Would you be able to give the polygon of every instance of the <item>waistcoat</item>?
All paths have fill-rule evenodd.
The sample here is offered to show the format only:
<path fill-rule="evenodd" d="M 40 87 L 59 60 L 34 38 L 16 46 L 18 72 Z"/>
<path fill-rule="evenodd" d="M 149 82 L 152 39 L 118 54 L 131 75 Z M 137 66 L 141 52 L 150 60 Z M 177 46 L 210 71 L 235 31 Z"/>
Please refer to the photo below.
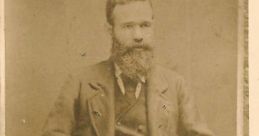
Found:
<path fill-rule="evenodd" d="M 124 96 L 117 85 L 116 84 L 115 89 L 115 122 L 116 120 L 115 129 L 115 136 L 147 136 L 147 124 L 146 95 L 146 86 L 147 85 L 143 84 L 141 90 L 141 92 L 138 98 L 135 97 L 135 89 L 131 89 L 126 86 L 125 87 L 126 92 Z"/>

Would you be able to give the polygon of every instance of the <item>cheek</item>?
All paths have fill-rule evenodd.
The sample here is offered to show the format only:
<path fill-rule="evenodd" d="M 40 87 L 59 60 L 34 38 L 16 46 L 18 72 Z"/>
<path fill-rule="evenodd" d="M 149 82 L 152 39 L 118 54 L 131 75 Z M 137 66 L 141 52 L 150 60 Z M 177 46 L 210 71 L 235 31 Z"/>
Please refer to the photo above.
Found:
<path fill-rule="evenodd" d="M 118 40 L 122 43 L 127 44 L 131 42 L 132 37 L 130 31 L 120 30 L 122 29 L 118 29 L 116 30 L 115 28 L 114 35 L 117 40 Z"/>
<path fill-rule="evenodd" d="M 152 42 L 153 38 L 153 36 L 154 32 L 152 30 L 148 30 L 144 32 L 146 33 L 144 34 L 146 42 Z"/>

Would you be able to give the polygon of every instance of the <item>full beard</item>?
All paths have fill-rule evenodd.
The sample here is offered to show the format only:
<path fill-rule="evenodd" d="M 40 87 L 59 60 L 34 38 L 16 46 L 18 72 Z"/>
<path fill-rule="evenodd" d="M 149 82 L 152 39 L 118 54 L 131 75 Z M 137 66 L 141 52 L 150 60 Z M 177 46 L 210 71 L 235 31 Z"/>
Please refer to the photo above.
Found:
<path fill-rule="evenodd" d="M 113 38 L 112 58 L 115 63 L 119 66 L 123 74 L 134 81 L 135 81 L 139 82 L 141 77 L 145 77 L 146 78 L 152 67 L 153 57 L 153 48 L 146 44 L 140 45 L 138 45 L 126 46 L 119 42 L 118 41 L 117 39 Z"/>

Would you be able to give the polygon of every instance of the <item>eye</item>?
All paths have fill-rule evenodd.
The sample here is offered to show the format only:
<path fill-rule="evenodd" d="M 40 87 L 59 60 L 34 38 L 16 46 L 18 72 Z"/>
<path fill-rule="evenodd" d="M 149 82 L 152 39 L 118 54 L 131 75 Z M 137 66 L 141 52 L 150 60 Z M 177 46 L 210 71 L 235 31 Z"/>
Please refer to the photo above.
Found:
<path fill-rule="evenodd" d="M 139 26 L 142 28 L 146 28 L 151 26 L 151 23 L 146 22 L 144 23 L 143 23 Z"/>
<path fill-rule="evenodd" d="M 133 24 L 126 24 L 122 26 L 124 27 L 122 28 L 126 28 L 129 29 L 133 28 Z"/>

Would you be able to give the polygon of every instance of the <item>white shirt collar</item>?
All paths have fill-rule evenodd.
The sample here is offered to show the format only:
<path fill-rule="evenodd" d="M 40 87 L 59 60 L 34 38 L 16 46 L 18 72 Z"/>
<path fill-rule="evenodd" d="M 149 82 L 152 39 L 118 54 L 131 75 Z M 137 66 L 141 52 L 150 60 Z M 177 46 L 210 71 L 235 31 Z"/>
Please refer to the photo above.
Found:
<path fill-rule="evenodd" d="M 125 93 L 126 93 L 124 84 L 121 78 L 122 71 L 121 70 L 119 66 L 115 63 L 114 62 L 115 72 L 115 77 L 116 75 L 118 85 L 123 95 L 125 95 Z M 143 85 L 141 84 L 146 82 L 146 80 L 144 76 L 140 76 L 140 78 L 141 82 L 138 83 L 136 87 L 135 96 L 137 98 L 139 97 L 141 90 L 142 86 Z"/>

